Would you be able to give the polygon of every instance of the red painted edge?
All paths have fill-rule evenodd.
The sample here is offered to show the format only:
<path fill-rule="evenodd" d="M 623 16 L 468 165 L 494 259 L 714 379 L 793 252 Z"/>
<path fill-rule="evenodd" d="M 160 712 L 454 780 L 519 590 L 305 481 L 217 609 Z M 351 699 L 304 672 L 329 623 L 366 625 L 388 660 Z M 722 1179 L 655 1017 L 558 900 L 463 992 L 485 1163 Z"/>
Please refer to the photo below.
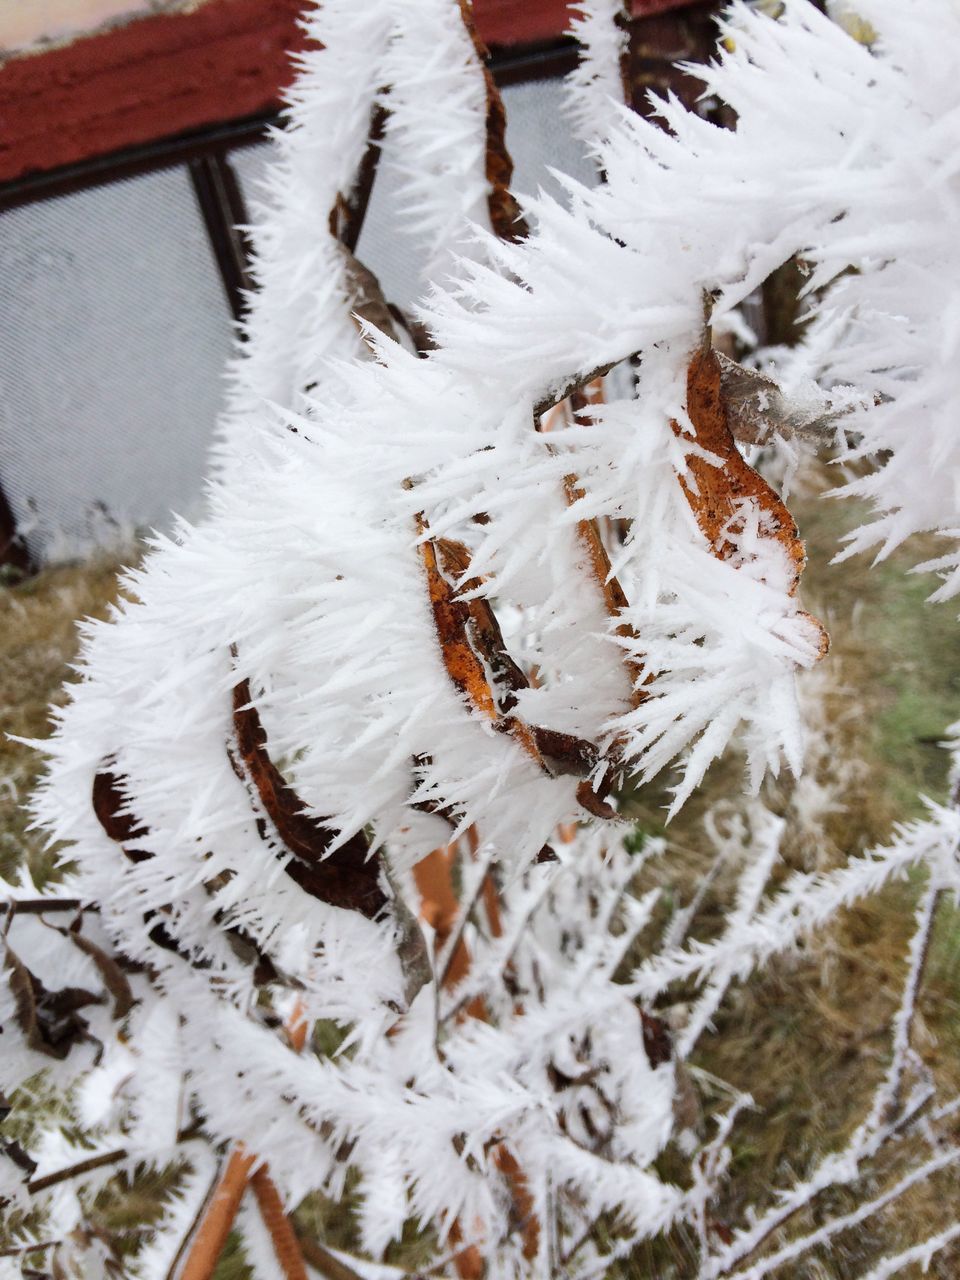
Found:
<path fill-rule="evenodd" d="M 503 47 L 535 43 L 555 39 L 566 31 L 570 18 L 566 0 L 474 0 L 474 14 L 479 34 L 490 47 Z"/>
<path fill-rule="evenodd" d="M 221 123 L 274 109 L 292 74 L 288 52 L 303 47 L 303 35 L 296 20 L 305 0 L 211 0 L 192 12 L 153 15 L 44 53 L 12 59 L 0 67 L 0 183 Z M 481 37 L 493 48 L 551 40 L 564 33 L 569 21 L 566 0 L 475 0 L 476 23 Z M 634 13 L 644 15 L 686 5 L 691 0 L 631 0 Z"/>
<path fill-rule="evenodd" d="M 696 0 L 630 0 L 630 7 L 631 15 L 635 17 L 643 17 L 652 16 L 672 10 L 690 6 Z"/>
<path fill-rule="evenodd" d="M 191 13 L 154 15 L 45 53 L 10 60 L 0 70 L 0 182 L 48 170 L 230 119 L 252 115 L 276 106 L 280 89 L 291 77 L 287 49 L 302 47 L 302 34 L 295 22 L 301 0 L 212 0 Z"/>

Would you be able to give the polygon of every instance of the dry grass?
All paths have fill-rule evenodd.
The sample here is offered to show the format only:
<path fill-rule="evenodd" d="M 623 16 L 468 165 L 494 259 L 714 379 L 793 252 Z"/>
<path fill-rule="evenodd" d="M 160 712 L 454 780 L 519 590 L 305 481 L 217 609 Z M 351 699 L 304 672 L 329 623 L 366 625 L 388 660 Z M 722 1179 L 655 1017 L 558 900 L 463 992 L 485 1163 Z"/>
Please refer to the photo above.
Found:
<path fill-rule="evenodd" d="M 834 643 L 819 677 L 829 748 L 813 766 L 827 784 L 842 776 L 843 808 L 826 816 L 815 842 L 793 826 L 785 842 L 777 880 L 793 868 L 828 867 L 889 838 L 895 822 L 922 815 L 921 793 L 943 801 L 947 793 L 947 754 L 937 745 L 947 725 L 960 718 L 960 655 L 955 608 L 923 604 L 938 581 L 908 572 L 913 563 L 939 552 L 935 538 L 921 539 L 873 569 L 861 558 L 830 566 L 840 538 L 863 514 L 821 495 L 827 487 L 823 470 L 809 493 L 791 506 L 809 546 L 804 602 L 827 622 Z M 744 1114 L 733 1133 L 731 1177 L 715 1215 L 720 1223 L 741 1223 L 747 1204 L 769 1205 L 772 1191 L 806 1175 L 823 1153 L 839 1149 L 868 1111 L 870 1097 L 890 1058 L 889 1020 L 899 1000 L 917 885 L 901 882 L 841 918 L 800 954 L 780 960 L 728 995 L 716 1020 L 716 1033 L 702 1038 L 695 1062 L 753 1097 L 757 1108 Z M 898 1251 L 954 1219 L 960 1178 L 947 1172 L 817 1254 L 811 1254 L 778 1273 L 817 1280 L 854 1280 L 882 1255 Z M 915 1043 L 946 1098 L 960 1091 L 960 914 L 946 902 L 940 909 L 915 1026 Z M 664 833 L 662 825 L 663 787 L 645 789 L 632 798 L 631 812 L 646 830 L 667 835 L 672 851 L 656 870 L 672 902 L 685 903 L 713 858 L 701 824 L 709 807 L 737 796 L 742 785 L 739 760 L 731 755 L 714 766 L 702 791 Z M 799 1215 L 772 1242 L 819 1223 L 895 1181 L 919 1147 L 904 1143 L 894 1159 L 884 1157 L 854 1189 L 821 1196 L 812 1214 Z M 633 1280 L 686 1275 L 687 1242 L 681 1237 L 642 1252 L 623 1272 Z M 732 870 L 708 897 L 698 935 L 707 937 L 721 926 L 721 906 L 732 890 Z M 935 1257 L 927 1274 L 946 1280 L 960 1274 L 960 1250 L 952 1248 Z M 770 807 L 791 817 L 792 783 L 784 782 L 765 789 Z"/>
<path fill-rule="evenodd" d="M 28 817 L 22 806 L 42 771 L 42 757 L 38 751 L 10 739 L 9 735 L 41 740 L 50 734 L 50 706 L 66 701 L 65 682 L 69 680 L 78 645 L 76 622 L 83 617 L 104 618 L 118 593 L 117 576 L 120 564 L 116 558 L 103 558 L 89 562 L 55 568 L 20 583 L 0 585 L 0 736 L 0 875 L 7 877 L 25 861 L 41 884 L 51 874 L 55 855 L 44 850 L 38 837 L 27 830 Z"/>
<path fill-rule="evenodd" d="M 815 1156 L 839 1146 L 864 1114 L 870 1093 L 888 1061 L 888 1022 L 898 997 L 916 887 L 896 884 L 867 905 L 846 913 L 824 939 L 731 992 L 698 1054 L 699 1064 L 753 1095 L 758 1107 L 745 1115 L 734 1132 L 732 1176 L 716 1219 L 736 1224 L 748 1203 L 763 1203 L 773 1189 L 808 1171 Z M 849 507 L 809 495 L 794 505 L 810 552 L 804 600 L 827 621 L 833 637 L 826 690 L 818 691 L 832 749 L 816 767 L 844 778 L 845 810 L 828 815 L 815 845 L 801 835 L 787 842 L 783 873 L 793 866 L 830 865 L 888 837 L 895 820 L 919 814 L 918 792 L 944 798 L 947 760 L 936 744 L 948 722 L 960 718 L 960 666 L 953 609 L 921 604 L 936 582 L 905 573 L 910 564 L 939 548 L 914 547 L 872 570 L 862 559 L 830 568 L 838 537 L 858 516 Z M 41 739 L 49 729 L 48 703 L 60 700 L 76 649 L 75 618 L 104 615 L 116 592 L 116 561 L 51 570 L 24 584 L 0 588 L 5 623 L 0 638 L 0 730 Z M 957 1199 L 958 1180 L 942 1174 L 938 1182 L 918 1189 L 895 1210 L 878 1216 L 825 1252 L 780 1273 L 810 1280 L 854 1280 L 875 1257 L 919 1238 L 944 1220 L 945 1202 Z M 941 911 L 917 1023 L 917 1046 L 946 1091 L 960 1091 L 960 1024 L 956 981 L 960 973 L 960 920 L 950 907 Z M 672 853 L 658 867 L 669 901 L 686 902 L 711 859 L 701 825 L 708 806 L 740 794 L 740 763 L 732 756 L 713 766 L 705 787 L 667 831 Z M 7 875 L 24 858 L 42 881 L 54 860 L 28 831 L 20 805 L 43 767 L 39 752 L 0 738 L 0 874 Z M 116 1184 L 97 1203 L 104 1228 L 132 1236 L 147 1224 L 160 1187 Z M 689 1241 L 680 1234 L 640 1252 L 618 1273 L 633 1280 L 687 1280 L 691 1273 Z M 312 1196 L 297 1213 L 305 1233 L 348 1248 L 354 1241 L 350 1212 Z M 663 787 L 646 789 L 632 796 L 630 814 L 648 832 L 662 832 Z M 249 1273 L 234 1239 L 217 1272 L 219 1280 L 240 1280 Z M 720 904 L 731 883 L 722 877 L 705 905 L 704 932 L 720 926 Z M 927 1273 L 942 1280 L 960 1274 L 960 1250 L 941 1253 Z M 818 1202 L 818 1215 L 854 1204 L 859 1187 Z M 391 1260 L 415 1266 L 424 1259 L 412 1235 Z M 768 803 L 785 810 L 791 801 L 789 785 L 769 789 Z M 894 1173 L 881 1161 L 869 1186 L 885 1186 Z M 792 1222 L 788 1233 L 812 1220 Z"/>

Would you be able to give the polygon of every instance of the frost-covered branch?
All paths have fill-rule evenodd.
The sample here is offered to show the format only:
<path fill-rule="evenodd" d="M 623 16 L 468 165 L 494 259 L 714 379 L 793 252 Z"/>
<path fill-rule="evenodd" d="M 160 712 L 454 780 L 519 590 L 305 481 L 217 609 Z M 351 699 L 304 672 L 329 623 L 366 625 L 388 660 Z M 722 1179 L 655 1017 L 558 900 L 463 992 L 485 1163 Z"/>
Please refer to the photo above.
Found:
<path fill-rule="evenodd" d="M 779 855 L 784 822 L 757 805 L 749 814 L 753 831 L 754 850 L 741 875 L 733 908 L 728 914 L 725 934 L 719 946 L 726 942 L 728 951 L 735 952 L 739 950 L 742 934 L 755 915 L 775 862 Z M 730 959 L 714 968 L 703 992 L 692 1009 L 687 1022 L 676 1041 L 676 1054 L 682 1061 L 688 1057 L 702 1032 L 718 1008 L 733 977 L 734 968 Z"/>
<path fill-rule="evenodd" d="M 918 1165 L 884 1192 L 859 1206 L 849 1213 L 832 1218 L 820 1228 L 792 1240 L 773 1253 L 751 1266 L 736 1273 L 738 1280 L 758 1280 L 809 1250 L 827 1242 L 841 1232 L 855 1227 L 902 1196 L 913 1187 L 960 1160 L 960 1148 L 951 1148 Z M 723 1274 L 708 1268 L 703 1274 L 707 1276 Z"/>
<path fill-rule="evenodd" d="M 673 982 L 701 978 L 729 962 L 732 976 L 743 978 L 762 961 L 792 946 L 799 939 L 831 919 L 840 909 L 876 892 L 891 879 L 903 876 L 910 867 L 927 863 L 933 875 L 955 884 L 957 848 L 960 843 L 960 814 L 955 808 L 929 804 L 930 818 L 901 827 L 896 842 L 849 861 L 846 866 L 827 873 L 797 873 L 790 877 L 774 896 L 740 932 L 736 942 L 724 938 L 708 944 L 691 942 L 687 948 L 652 957 L 640 964 L 633 979 L 636 992 L 649 1000 Z"/>
<path fill-rule="evenodd" d="M 926 1241 L 886 1258 L 864 1276 L 862 1280 L 886 1280 L 904 1270 L 913 1263 L 920 1263 L 922 1270 L 926 1272 L 933 1257 L 954 1240 L 960 1237 L 960 1224 L 955 1224 L 931 1235 Z"/>
<path fill-rule="evenodd" d="M 861 1176 L 863 1163 L 874 1158 L 885 1144 L 912 1122 L 932 1096 L 933 1086 L 923 1080 L 904 1102 L 900 1102 L 902 1083 L 911 1053 L 910 1036 L 920 979 L 937 905 L 944 890 L 932 878 L 917 911 L 917 921 L 908 952 L 908 965 L 900 1003 L 893 1020 L 891 1062 L 873 1096 L 869 1113 L 843 1149 L 824 1158 L 808 1177 L 789 1190 L 777 1192 L 774 1206 L 755 1220 L 718 1254 L 704 1260 L 700 1273 L 707 1280 L 712 1280 L 727 1273 L 745 1258 L 754 1253 L 767 1238 L 798 1212 L 808 1207 L 822 1191 L 838 1185 L 847 1185 Z"/>

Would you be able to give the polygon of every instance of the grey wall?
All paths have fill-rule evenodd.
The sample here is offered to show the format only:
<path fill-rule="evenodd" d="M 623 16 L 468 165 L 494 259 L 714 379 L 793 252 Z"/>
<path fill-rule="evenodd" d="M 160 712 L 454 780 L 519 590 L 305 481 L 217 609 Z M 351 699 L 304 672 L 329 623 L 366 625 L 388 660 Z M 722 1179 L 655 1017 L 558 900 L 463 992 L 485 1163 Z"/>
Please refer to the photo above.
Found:
<path fill-rule="evenodd" d="M 22 206 L 0 214 L 0 480 L 36 556 L 47 561 L 66 558 L 127 537 L 134 528 L 168 527 L 171 509 L 192 519 L 201 514 L 205 460 L 221 397 L 223 367 L 232 342 L 229 312 L 186 170 L 179 167 Z M 559 81 L 544 81 L 507 88 L 508 142 L 516 163 L 515 190 L 534 193 L 540 184 L 557 194 L 547 164 L 593 182 L 593 169 L 567 128 L 561 109 Z M 386 154 L 358 252 L 381 278 L 388 295 L 403 306 L 415 298 L 424 249 L 414 236 L 397 236 L 390 212 L 396 183 Z M 270 156 L 270 144 L 261 143 L 234 153 L 233 160 L 248 197 Z"/>

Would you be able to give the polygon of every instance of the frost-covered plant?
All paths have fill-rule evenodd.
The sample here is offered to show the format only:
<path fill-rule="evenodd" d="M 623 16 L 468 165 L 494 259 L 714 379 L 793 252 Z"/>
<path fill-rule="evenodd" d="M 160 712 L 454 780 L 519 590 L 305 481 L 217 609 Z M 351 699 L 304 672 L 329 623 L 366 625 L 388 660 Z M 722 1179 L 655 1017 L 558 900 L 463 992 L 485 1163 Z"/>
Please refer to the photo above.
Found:
<path fill-rule="evenodd" d="M 166 1276 L 212 1175 L 210 1148 L 231 1149 L 224 1178 L 293 1204 L 317 1188 L 336 1198 L 355 1174 L 362 1249 L 378 1259 L 411 1218 L 433 1235 L 435 1267 L 462 1274 L 599 1276 L 639 1241 L 686 1222 L 699 1240 L 698 1276 L 760 1276 L 861 1218 L 838 1219 L 751 1262 L 769 1235 L 824 1188 L 852 1182 L 881 1145 L 917 1124 L 931 1094 L 909 1043 L 913 1010 L 935 906 L 957 887 L 958 809 L 936 806 L 889 845 L 834 871 L 794 875 L 770 893 L 783 822 L 753 802 L 739 887 L 719 938 L 696 940 L 689 915 L 658 944 L 651 927 L 656 895 L 635 898 L 630 885 L 657 842 L 628 854 L 615 820 L 617 788 L 678 764 L 674 812 L 736 735 L 753 786 L 804 755 L 795 678 L 825 655 L 826 635 L 797 600 L 804 553 L 789 511 L 736 445 L 774 432 L 836 445 L 877 465 L 851 488 L 876 500 L 882 539 L 959 526 L 950 263 L 957 257 L 956 86 L 945 56 L 960 20 L 949 0 L 863 0 L 878 41 L 867 49 L 804 0 L 787 3 L 780 21 L 735 4 L 717 65 L 697 72 L 738 117 L 731 132 L 665 101 L 662 129 L 613 101 L 623 44 L 612 5 L 580 6 L 591 53 L 571 92 L 605 182 L 523 202 L 528 235 L 510 193 L 500 103 L 457 3 L 328 0 L 307 19 L 318 48 L 305 55 L 264 198 L 246 343 L 235 362 L 205 523 L 158 540 L 110 623 L 87 628 L 79 685 L 59 720 L 37 813 L 52 838 L 67 840 L 74 868 L 45 907 L 29 884 L 10 886 L 3 1024 L 16 1045 L 11 1086 L 53 1061 L 89 1145 L 71 1155 L 61 1126 L 11 1151 L 9 1196 L 29 1208 L 46 1195 L 46 1231 L 68 1263 L 86 1249 L 79 1185 L 141 1160 L 188 1168 L 167 1225 L 131 1265 L 138 1276 Z M 728 1133 L 746 1098 L 734 1097 L 709 1134 L 677 1123 L 687 1060 L 732 983 L 911 866 L 928 869 L 888 1076 L 852 1142 L 724 1241 L 711 1232 L 708 1208 L 726 1171 Z M 353 251 L 368 187 L 371 122 L 405 166 L 408 214 L 430 241 L 430 290 L 412 318 L 390 308 Z M 756 374 L 716 352 L 710 333 L 790 256 L 808 264 L 811 321 L 799 351 Z M 688 1161 L 686 1177 L 670 1182 L 654 1165 L 671 1140 Z M 960 1158 L 945 1145 L 905 1176 L 907 1184 Z"/>

